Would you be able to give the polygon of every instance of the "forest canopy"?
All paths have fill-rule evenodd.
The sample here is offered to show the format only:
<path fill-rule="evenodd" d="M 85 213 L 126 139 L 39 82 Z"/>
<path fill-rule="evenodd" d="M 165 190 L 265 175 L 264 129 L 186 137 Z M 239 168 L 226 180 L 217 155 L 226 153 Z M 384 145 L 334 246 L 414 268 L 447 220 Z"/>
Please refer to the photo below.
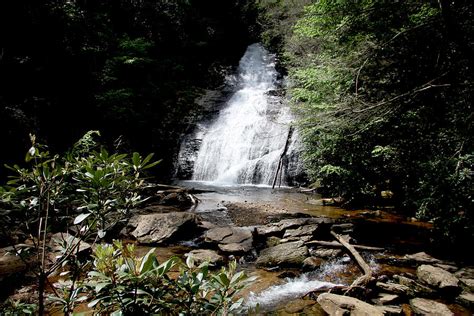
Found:
<path fill-rule="evenodd" d="M 474 183 L 473 110 L 474 14 L 472 1 L 338 1 L 322 0 L 313 1 L 259 1 L 265 12 L 263 38 L 269 46 L 277 47 L 287 70 L 290 83 L 288 94 L 299 117 L 299 126 L 303 134 L 305 163 L 311 182 L 325 194 L 343 197 L 348 205 L 384 205 L 383 195 L 390 195 L 397 208 L 405 211 L 407 215 L 434 221 L 444 241 L 474 241 Z"/>

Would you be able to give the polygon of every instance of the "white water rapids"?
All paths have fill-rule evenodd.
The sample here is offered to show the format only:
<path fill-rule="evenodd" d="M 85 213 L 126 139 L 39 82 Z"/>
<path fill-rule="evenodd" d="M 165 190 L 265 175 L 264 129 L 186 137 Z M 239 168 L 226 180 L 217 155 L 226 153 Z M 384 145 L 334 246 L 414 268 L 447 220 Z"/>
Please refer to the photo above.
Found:
<path fill-rule="evenodd" d="M 283 104 L 280 97 L 273 95 L 277 88 L 277 72 L 275 68 L 275 57 L 270 54 L 259 44 L 252 44 L 247 49 L 239 64 L 237 76 L 237 89 L 221 110 L 218 117 L 208 128 L 202 137 L 202 142 L 194 164 L 193 180 L 204 181 L 211 181 L 217 184 L 271 184 L 275 175 L 281 155 L 286 143 L 291 121 L 291 117 L 288 107 Z"/>

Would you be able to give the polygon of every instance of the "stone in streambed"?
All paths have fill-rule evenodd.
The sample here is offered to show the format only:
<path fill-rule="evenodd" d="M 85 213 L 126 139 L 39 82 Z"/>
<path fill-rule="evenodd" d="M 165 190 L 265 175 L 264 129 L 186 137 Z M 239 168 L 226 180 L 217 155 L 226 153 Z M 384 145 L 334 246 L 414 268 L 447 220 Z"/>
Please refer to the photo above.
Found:
<path fill-rule="evenodd" d="M 175 238 L 181 233 L 188 236 L 189 236 L 192 231 L 197 229 L 197 218 L 194 213 L 184 212 L 173 212 L 169 213 L 140 215 L 130 221 L 131 225 L 135 227 L 131 234 L 136 238 L 138 242 L 145 244 L 158 243 L 163 243 Z"/>
<path fill-rule="evenodd" d="M 253 246 L 253 238 L 251 230 L 247 228 L 227 226 L 225 227 L 219 227 L 213 228 L 207 231 L 204 235 L 205 241 L 211 243 L 217 244 L 220 250 L 226 252 L 232 253 L 236 253 L 247 252 L 251 250 Z"/>
<path fill-rule="evenodd" d="M 372 305 L 352 297 L 345 296 L 327 293 L 323 293 L 318 297 L 317 301 L 321 306 L 324 310 L 324 311 L 330 315 L 348 315 L 383 316 L 384 312 L 380 309 Z"/>
<path fill-rule="evenodd" d="M 300 241 L 296 241 L 294 242 L 290 242 L 279 244 L 279 245 L 262 250 L 256 262 L 257 267 L 285 266 L 301 266 L 308 254 L 308 250 L 306 246 Z"/>
<path fill-rule="evenodd" d="M 322 217 L 317 218 L 304 218 L 288 219 L 282 220 L 278 222 L 258 227 L 256 231 L 258 235 L 262 236 L 266 236 L 283 234 L 285 230 L 289 229 L 293 229 L 297 228 L 301 226 L 319 224 L 329 224 L 334 223 L 333 219 Z"/>
<path fill-rule="evenodd" d="M 417 276 L 419 280 L 432 287 L 444 292 L 460 292 L 459 284 L 459 280 L 451 273 L 440 268 L 429 265 L 422 265 L 417 268 Z"/>
<path fill-rule="evenodd" d="M 474 308 L 474 294 L 472 293 L 467 292 L 463 293 L 456 298 L 456 302 L 463 306 L 467 307 L 468 308 Z"/>
<path fill-rule="evenodd" d="M 447 316 L 454 315 L 448 308 L 446 305 L 432 300 L 420 298 L 415 298 L 409 301 L 412 308 L 416 314 L 426 315 L 439 316 Z"/>
<path fill-rule="evenodd" d="M 384 293 L 379 293 L 377 298 L 373 299 L 372 302 L 377 305 L 386 305 L 395 303 L 399 298 L 399 296 L 394 294 Z"/>
<path fill-rule="evenodd" d="M 376 285 L 379 288 L 383 290 L 388 292 L 397 294 L 402 295 L 407 295 L 410 290 L 411 289 L 407 286 L 400 284 L 393 283 L 389 283 L 377 282 Z"/>
<path fill-rule="evenodd" d="M 197 250 L 193 250 L 185 255 L 187 257 L 192 257 L 197 266 L 204 262 L 208 262 L 211 264 L 217 264 L 222 263 L 224 258 L 215 251 L 214 250 L 206 249 L 195 249 Z"/>

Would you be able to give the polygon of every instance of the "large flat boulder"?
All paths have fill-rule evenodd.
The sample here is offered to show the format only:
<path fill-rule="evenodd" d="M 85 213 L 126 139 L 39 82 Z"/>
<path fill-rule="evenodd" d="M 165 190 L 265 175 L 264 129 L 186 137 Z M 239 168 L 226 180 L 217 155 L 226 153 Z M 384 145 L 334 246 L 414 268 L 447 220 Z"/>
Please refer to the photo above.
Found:
<path fill-rule="evenodd" d="M 207 262 L 211 264 L 218 264 L 223 262 L 224 258 L 215 251 L 214 250 L 206 249 L 196 249 L 191 251 L 184 256 L 188 257 L 192 257 L 193 258 L 196 265 L 200 265 L 202 263 Z"/>
<path fill-rule="evenodd" d="M 447 316 L 454 315 L 448 308 L 445 304 L 440 303 L 436 301 L 422 298 L 415 298 L 409 301 L 412 308 L 415 313 L 420 315 L 443 316 Z"/>
<path fill-rule="evenodd" d="M 239 227 L 225 226 L 227 227 L 217 227 L 209 229 L 204 235 L 205 241 L 211 243 L 217 244 L 220 250 L 225 252 L 234 253 L 247 252 L 251 250 L 253 245 L 253 238 L 251 230 L 247 228 Z"/>
<path fill-rule="evenodd" d="M 308 250 L 302 241 L 297 241 L 291 242 L 284 243 L 262 250 L 256 262 L 258 267 L 283 266 L 301 266 L 303 262 L 308 255 Z"/>
<path fill-rule="evenodd" d="M 318 224 L 311 224 L 309 225 L 305 225 L 292 229 L 287 229 L 284 234 L 282 238 L 299 238 L 305 236 L 313 236 L 314 234 L 317 230 L 319 226 Z"/>
<path fill-rule="evenodd" d="M 285 219 L 275 223 L 268 224 L 263 226 L 257 227 L 256 231 L 258 235 L 262 236 L 277 235 L 281 235 L 288 229 L 294 229 L 300 227 L 300 226 L 311 225 L 331 224 L 335 222 L 333 219 L 322 217 L 316 218 L 305 218 Z"/>
<path fill-rule="evenodd" d="M 190 236 L 193 230 L 197 230 L 198 219 L 194 213 L 184 212 L 172 212 L 170 213 L 150 214 L 144 215 L 140 215 L 131 220 L 131 225 L 135 227 L 131 234 L 136 238 L 138 242 L 145 244 L 164 243 L 172 239 L 176 239 L 181 232 L 183 236 Z"/>
<path fill-rule="evenodd" d="M 372 305 L 352 297 L 339 295 L 328 293 L 324 293 L 318 296 L 317 302 L 318 302 L 324 310 L 324 311 L 330 315 L 347 315 L 370 316 L 383 316 L 385 313 L 380 309 Z"/>
<path fill-rule="evenodd" d="M 459 280 L 451 273 L 440 268 L 429 265 L 422 265 L 417 268 L 417 276 L 419 280 L 432 287 L 444 291 L 459 291 Z"/>

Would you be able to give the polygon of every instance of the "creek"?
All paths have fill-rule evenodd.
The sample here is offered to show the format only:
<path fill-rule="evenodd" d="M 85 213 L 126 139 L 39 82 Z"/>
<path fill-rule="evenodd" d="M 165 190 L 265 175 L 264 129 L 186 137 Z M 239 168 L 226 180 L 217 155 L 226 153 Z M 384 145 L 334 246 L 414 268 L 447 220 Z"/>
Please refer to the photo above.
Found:
<path fill-rule="evenodd" d="M 320 196 L 313 194 L 306 194 L 288 186 L 298 184 L 294 181 L 302 175 L 302 163 L 299 155 L 301 146 L 298 132 L 290 131 L 293 120 L 288 104 L 278 91 L 283 83 L 275 68 L 275 57 L 259 44 L 251 44 L 241 59 L 236 74 L 228 77 L 228 85 L 232 91 L 229 98 L 217 105 L 218 111 L 215 117 L 198 123 L 196 130 L 186 137 L 182 145 L 178 160 L 179 168 L 193 170 L 187 181 L 178 181 L 179 185 L 198 190 L 199 204 L 191 210 L 198 213 L 202 220 L 218 226 L 238 226 L 250 229 L 286 218 L 307 217 L 325 217 L 336 219 L 351 217 L 364 219 L 364 210 L 350 212 L 333 206 L 325 206 Z M 346 256 L 337 256 L 324 261 L 319 267 L 302 273 L 299 269 L 272 270 L 256 268 L 255 263 L 257 253 L 254 249 L 250 255 L 238 257 L 240 265 L 251 275 L 259 278 L 246 292 L 246 307 L 268 311 L 281 310 L 287 304 L 318 288 L 351 283 L 358 273 L 356 265 Z M 401 243 L 406 247 L 416 245 L 420 240 L 410 225 L 406 226 L 403 219 L 384 212 L 375 219 L 377 223 L 387 223 L 378 232 L 377 240 L 385 246 Z M 172 249 L 179 255 L 192 248 L 199 248 L 200 244 L 193 240 L 182 243 Z M 372 234 L 364 234 L 367 230 L 376 233 L 373 225 L 364 220 L 364 227 L 358 237 L 362 239 L 374 239 Z M 367 254 L 365 258 L 371 262 L 374 271 L 388 268 L 376 263 L 372 256 Z M 403 234 L 395 234 L 397 240 L 388 241 L 386 237 L 395 230 L 401 230 Z M 272 182 L 278 182 L 280 189 L 271 190 Z M 391 225 L 395 223 L 403 223 L 404 229 Z"/>

